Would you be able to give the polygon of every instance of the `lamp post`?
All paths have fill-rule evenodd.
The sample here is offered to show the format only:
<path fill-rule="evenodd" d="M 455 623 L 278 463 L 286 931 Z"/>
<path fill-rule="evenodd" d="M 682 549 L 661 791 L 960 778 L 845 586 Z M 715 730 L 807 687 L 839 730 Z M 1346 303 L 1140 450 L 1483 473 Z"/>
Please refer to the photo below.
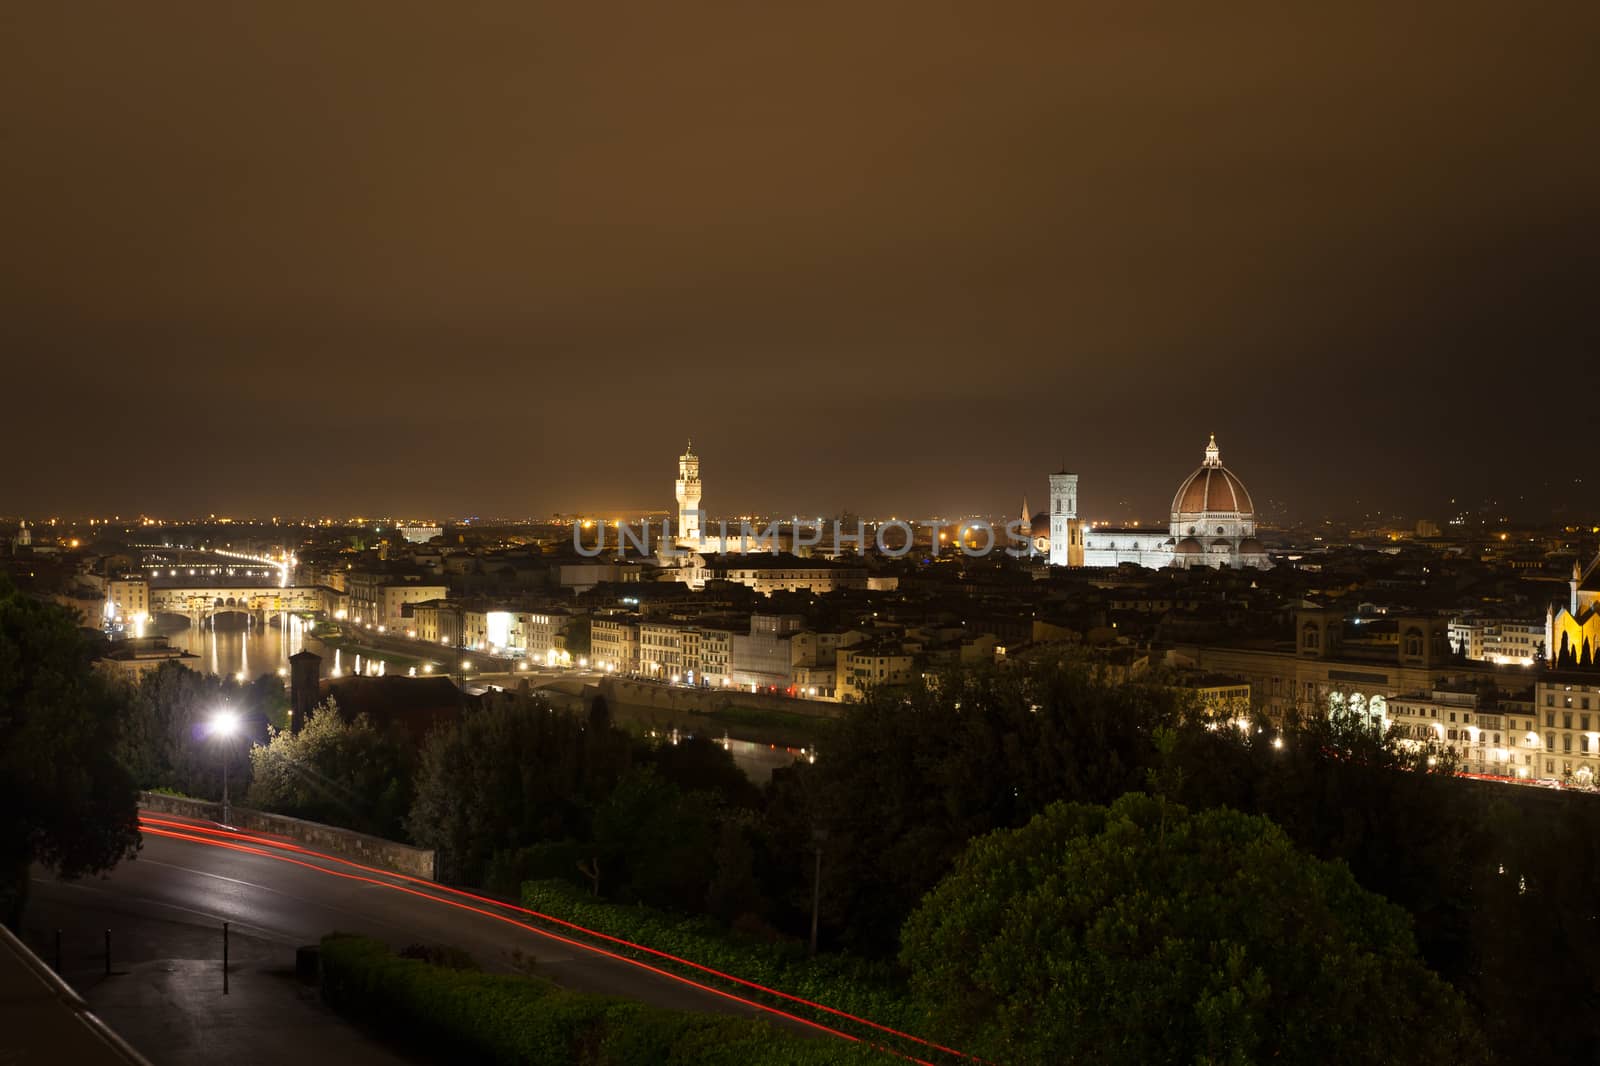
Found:
<path fill-rule="evenodd" d="M 237 712 L 225 709 L 213 714 L 210 723 L 210 729 L 212 736 L 222 739 L 222 761 L 223 781 L 222 804 L 222 821 L 224 825 L 231 824 L 231 816 L 229 790 L 229 754 L 227 742 L 237 731 L 239 723 Z"/>
<path fill-rule="evenodd" d="M 826 829 L 814 829 L 812 834 L 815 852 L 815 857 L 810 938 L 810 954 L 815 957 L 818 947 L 818 937 L 822 846 L 828 835 Z"/>

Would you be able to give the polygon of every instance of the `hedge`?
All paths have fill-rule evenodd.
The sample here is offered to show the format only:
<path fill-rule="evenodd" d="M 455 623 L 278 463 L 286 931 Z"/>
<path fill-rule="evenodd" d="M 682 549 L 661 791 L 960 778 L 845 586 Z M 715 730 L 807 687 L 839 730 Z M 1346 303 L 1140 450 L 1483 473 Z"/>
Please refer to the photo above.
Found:
<path fill-rule="evenodd" d="M 664 1010 L 614 998 L 568 991 L 542 978 L 492 974 L 442 967 L 394 955 L 379 941 L 334 933 L 321 943 L 322 993 L 327 1003 L 340 1013 L 381 1030 L 383 1034 L 443 1061 L 529 1066 L 624 1066 L 709 1064 L 713 1066 L 841 1066 L 888 1061 L 883 1052 L 830 1037 L 813 1038 L 784 1031 L 757 1019 Z"/>
<path fill-rule="evenodd" d="M 812 959 L 801 944 L 763 942 L 731 933 L 707 917 L 683 918 L 642 906 L 606 903 L 561 880 L 524 882 L 521 896 L 524 907 L 603 933 L 697 962 L 708 967 L 913 1034 L 926 1029 L 924 1013 L 911 1002 L 901 973 L 891 964 L 870 962 L 843 954 L 825 953 Z M 606 948 L 637 957 L 710 983 L 719 983 L 698 970 L 608 943 Z M 793 1011 L 796 1005 L 740 987 L 739 993 Z M 841 1025 L 837 1017 L 814 1011 L 812 1016 L 828 1024 Z"/>

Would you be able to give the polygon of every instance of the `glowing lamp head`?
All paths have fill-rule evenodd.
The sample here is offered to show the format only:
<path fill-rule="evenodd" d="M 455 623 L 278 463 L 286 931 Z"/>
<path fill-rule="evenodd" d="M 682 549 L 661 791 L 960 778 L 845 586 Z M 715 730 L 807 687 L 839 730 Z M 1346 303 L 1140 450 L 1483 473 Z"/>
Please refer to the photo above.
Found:
<path fill-rule="evenodd" d="M 236 712 L 229 710 L 224 710 L 214 713 L 210 721 L 210 730 L 213 736 L 230 737 L 238 733 L 239 723 L 239 718 Z"/>

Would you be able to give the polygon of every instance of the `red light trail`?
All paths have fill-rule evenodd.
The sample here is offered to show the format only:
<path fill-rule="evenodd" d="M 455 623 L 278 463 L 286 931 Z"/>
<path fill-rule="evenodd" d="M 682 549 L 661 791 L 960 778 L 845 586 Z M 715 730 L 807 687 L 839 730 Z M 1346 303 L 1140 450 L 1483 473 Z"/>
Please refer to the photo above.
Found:
<path fill-rule="evenodd" d="M 497 920 L 565 944 L 619 961 L 746 1006 L 775 1015 L 852 1042 L 862 1042 L 860 1037 L 773 1007 L 704 984 L 638 960 L 590 944 L 586 944 L 494 912 L 433 894 L 438 891 L 524 914 L 593 937 L 683 965 L 718 978 L 850 1021 L 949 1055 L 979 1061 L 962 1052 L 827 1005 L 775 989 L 651 947 L 588 928 L 551 915 L 420 878 L 388 871 L 310 849 L 284 840 L 227 829 L 218 829 L 141 814 L 139 818 L 141 829 L 154 835 L 238 851 L 292 864 L 333 876 L 380 886 Z M 297 852 L 374 874 L 426 886 L 433 891 L 423 892 L 384 880 L 335 870 L 238 842 L 253 841 L 272 849 Z M 925 1066 L 934 1065 L 887 1047 L 882 1049 Z"/>

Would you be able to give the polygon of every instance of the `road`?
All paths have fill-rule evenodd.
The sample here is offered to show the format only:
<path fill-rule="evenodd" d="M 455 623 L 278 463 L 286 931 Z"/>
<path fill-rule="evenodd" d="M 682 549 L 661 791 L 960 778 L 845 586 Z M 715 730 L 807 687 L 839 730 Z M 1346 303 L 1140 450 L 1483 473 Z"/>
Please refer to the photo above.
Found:
<path fill-rule="evenodd" d="M 242 838 L 216 834 L 212 826 L 166 815 L 145 814 L 165 824 L 146 824 L 139 856 L 116 867 L 107 878 L 66 884 L 40 878 L 33 883 L 34 899 L 86 903 L 207 930 L 211 935 L 227 920 L 236 933 L 290 948 L 313 943 L 334 930 L 379 938 L 397 949 L 415 943 L 452 945 L 468 951 L 484 969 L 511 972 L 533 965 L 538 973 L 574 990 L 616 995 L 667 1008 L 755 1015 L 759 1009 L 621 960 L 538 928 L 512 908 L 365 868 L 255 834 Z"/>
<path fill-rule="evenodd" d="M 788 1028 L 813 1034 L 831 1030 L 621 958 L 538 927 L 515 908 L 374 870 L 254 834 L 234 834 L 209 824 L 144 811 L 143 848 L 103 878 L 61 883 L 35 868 L 23 937 L 37 955 L 56 968 L 104 1021 L 158 1066 L 198 1066 L 224 1060 L 238 1066 L 296 1061 L 299 1066 L 395 1066 L 412 1060 L 332 1014 L 294 975 L 295 949 L 336 930 L 374 937 L 397 949 L 412 944 L 448 944 L 464 949 L 487 971 L 531 971 L 576 990 L 618 996 L 666 1008 L 767 1017 Z M 230 992 L 222 994 L 222 922 L 230 922 Z M 105 961 L 106 933 L 111 937 L 111 963 Z M 57 966 L 55 934 L 63 937 Z"/>
<path fill-rule="evenodd" d="M 295 949 L 336 931 L 366 935 L 398 948 L 413 944 L 443 944 L 464 949 L 488 971 L 533 972 L 574 990 L 616 996 L 664 1008 L 762 1017 L 802 1035 L 867 1041 L 919 1062 L 932 1052 L 964 1059 L 965 1055 L 875 1022 L 713 971 L 643 955 L 675 973 L 606 949 L 629 950 L 506 903 L 354 863 L 283 839 L 147 811 L 141 813 L 143 849 L 104 878 L 62 883 L 36 869 L 24 925 L 30 947 L 60 972 L 104 1020 L 159 1066 L 186 1066 L 226 1061 L 239 1066 L 295 1060 L 299 1066 L 388 1066 L 401 1061 L 390 1048 L 340 1021 L 294 975 Z M 221 949 L 222 922 L 230 923 L 230 989 L 224 994 Z M 108 962 L 101 933 L 112 938 Z"/>

